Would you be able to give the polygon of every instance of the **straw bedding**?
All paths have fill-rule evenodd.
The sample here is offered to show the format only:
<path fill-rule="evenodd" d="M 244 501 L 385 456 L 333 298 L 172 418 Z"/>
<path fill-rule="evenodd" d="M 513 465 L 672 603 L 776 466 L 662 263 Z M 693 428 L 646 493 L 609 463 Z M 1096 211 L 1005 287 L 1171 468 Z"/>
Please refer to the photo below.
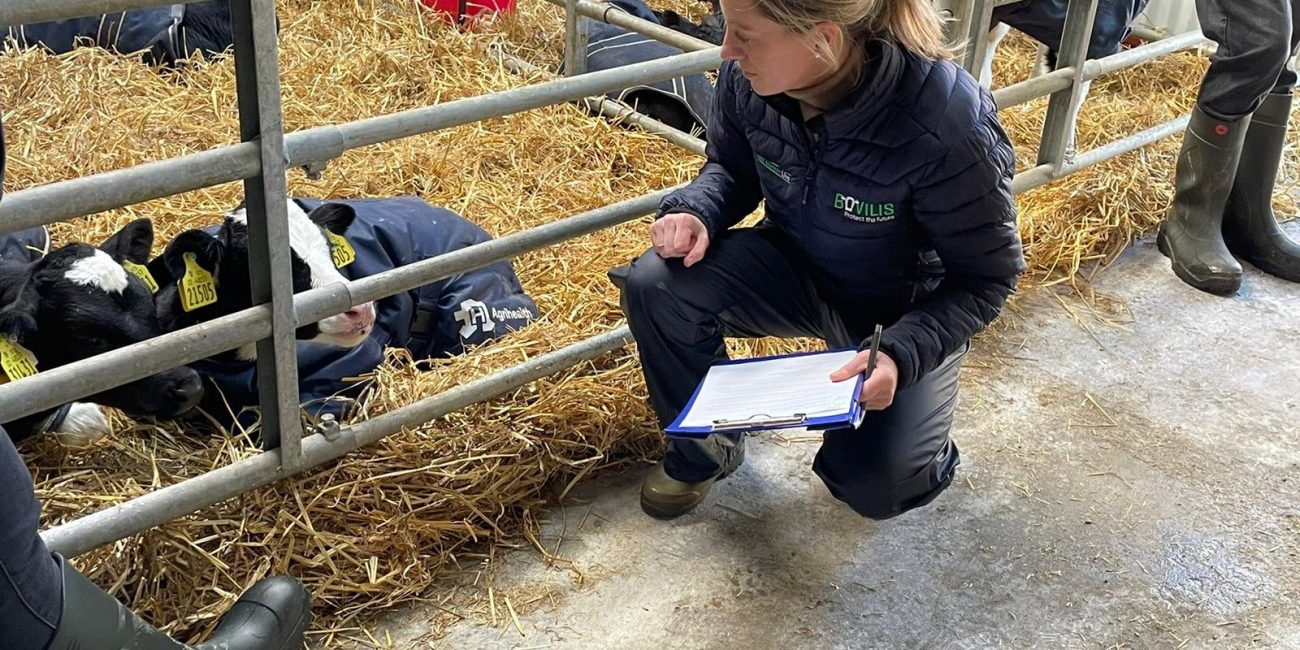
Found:
<path fill-rule="evenodd" d="M 281 482 L 83 556 L 76 564 L 152 620 L 163 622 L 180 637 L 201 638 L 240 590 L 266 574 L 286 571 L 304 580 L 316 596 L 318 642 L 330 646 L 386 608 L 425 597 L 434 580 L 478 557 L 492 542 L 518 538 L 537 509 L 572 483 L 602 470 L 652 460 L 661 444 L 648 409 L 633 348 L 628 348 L 376 444 L 298 479 Z M 303 196 L 350 197 L 415 194 L 464 214 L 498 236 L 690 179 L 700 161 L 652 137 L 605 124 L 563 105 L 347 153 L 316 182 L 291 171 L 290 192 Z M 318 2 L 281 0 L 281 65 L 286 129 L 351 120 L 541 81 L 545 75 L 515 76 L 484 54 L 488 45 L 499 44 L 551 70 L 558 57 L 562 19 L 553 6 L 527 2 L 518 16 L 460 34 L 407 2 Z M 237 140 L 233 64 L 225 61 L 161 75 L 124 59 L 88 48 L 62 57 L 21 51 L 0 58 L 0 92 L 11 155 L 8 184 L 10 190 L 201 150 Z M 398 352 L 376 374 L 368 410 L 377 414 L 603 331 L 622 320 L 606 271 L 635 257 L 646 246 L 645 223 L 639 221 L 522 257 L 515 263 L 523 282 L 544 312 L 542 322 L 462 358 L 415 364 Z M 1030 283 L 1073 281 L 1093 262 L 1105 260 L 1157 223 L 1170 195 L 1175 139 L 1104 164 L 1020 198 L 1021 226 L 1032 268 Z M 117 418 L 115 434 L 90 450 L 68 450 L 46 440 L 24 446 L 51 526 L 257 453 L 242 433 Z M 1096 82 L 1079 132 L 1081 149 L 1169 119 L 1190 108 L 1205 61 L 1191 54 Z M 56 226 L 57 238 L 97 240 L 134 217 L 153 217 L 161 244 L 182 229 L 208 224 L 241 200 L 238 183 L 139 205 Z M 1002 113 L 1026 167 L 1045 107 L 1042 101 Z M 1022 78 L 1032 52 L 1024 40 L 1009 39 L 996 73 L 1002 82 Z M 798 342 L 736 342 L 739 355 L 787 349 Z M 698 15 L 703 4 L 679 0 L 675 4 Z"/>

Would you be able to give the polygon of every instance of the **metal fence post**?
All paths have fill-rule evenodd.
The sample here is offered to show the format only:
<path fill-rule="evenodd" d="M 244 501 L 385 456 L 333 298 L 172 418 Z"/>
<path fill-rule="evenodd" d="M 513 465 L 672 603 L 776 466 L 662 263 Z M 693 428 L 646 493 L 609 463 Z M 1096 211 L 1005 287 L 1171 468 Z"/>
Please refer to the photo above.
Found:
<path fill-rule="evenodd" d="M 972 9 L 971 0 L 934 0 L 934 5 L 943 21 L 944 37 L 950 43 L 964 45 L 964 40 L 968 32 Z"/>
<path fill-rule="evenodd" d="M 962 25 L 966 32 L 957 32 L 965 38 L 965 45 L 961 57 L 961 65 L 968 72 L 978 78 L 980 73 L 980 67 L 987 56 L 986 51 L 992 18 L 992 14 L 995 4 L 993 0 L 962 0 L 961 9 L 971 12 L 962 18 Z"/>
<path fill-rule="evenodd" d="M 253 304 L 270 302 L 272 314 L 272 336 L 257 343 L 257 371 L 261 412 L 261 433 L 264 448 L 280 447 L 282 464 L 289 470 L 301 466 L 301 424 L 298 414 L 298 386 L 291 258 L 287 218 L 286 157 L 284 148 L 274 0 L 232 0 L 231 9 L 234 37 L 241 140 L 259 142 L 262 173 L 244 182 L 249 238 L 249 267 Z"/>
<path fill-rule="evenodd" d="M 565 0 L 564 4 L 565 12 L 565 35 L 564 72 L 565 76 L 572 76 L 587 73 L 588 19 L 578 12 L 577 0 Z"/>
<path fill-rule="evenodd" d="M 1057 55 L 1056 69 L 1071 67 L 1075 70 L 1069 88 L 1053 93 L 1050 98 L 1037 160 L 1038 164 L 1051 164 L 1055 175 L 1059 175 L 1063 169 L 1067 151 L 1072 146 L 1075 129 L 1076 108 L 1083 98 L 1084 66 L 1087 57 L 1098 0 L 1070 0 L 1061 41 L 1061 48 Z"/>

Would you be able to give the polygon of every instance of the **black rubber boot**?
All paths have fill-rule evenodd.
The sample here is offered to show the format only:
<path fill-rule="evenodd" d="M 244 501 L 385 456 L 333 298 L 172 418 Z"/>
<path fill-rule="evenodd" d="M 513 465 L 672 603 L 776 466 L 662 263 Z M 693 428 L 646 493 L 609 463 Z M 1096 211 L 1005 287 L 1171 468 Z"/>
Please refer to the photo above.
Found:
<path fill-rule="evenodd" d="M 1217 294 L 1232 294 L 1241 287 L 1242 269 L 1224 244 L 1222 229 L 1225 206 L 1241 156 L 1243 142 L 1250 118 L 1246 117 L 1234 122 L 1226 122 L 1210 116 L 1195 108 L 1192 113 L 1177 162 L 1173 205 L 1167 218 L 1160 228 L 1157 241 L 1160 251 L 1171 259 L 1173 270 L 1180 279 L 1198 289 Z"/>
<path fill-rule="evenodd" d="M 1281 232 L 1272 209 L 1272 197 L 1282 155 L 1292 103 L 1292 94 L 1269 94 L 1260 107 L 1253 115 L 1245 137 L 1242 156 L 1225 210 L 1223 230 L 1225 242 L 1232 254 L 1270 274 L 1294 282 L 1300 282 L 1300 246 Z"/>
<path fill-rule="evenodd" d="M 261 580 L 241 596 L 224 616 L 209 640 L 193 646 L 178 643 L 149 624 L 63 561 L 64 586 L 63 611 L 58 631 L 48 650 L 301 650 L 304 646 L 304 635 L 310 620 L 310 596 L 300 582 L 285 576 L 277 576 Z"/>

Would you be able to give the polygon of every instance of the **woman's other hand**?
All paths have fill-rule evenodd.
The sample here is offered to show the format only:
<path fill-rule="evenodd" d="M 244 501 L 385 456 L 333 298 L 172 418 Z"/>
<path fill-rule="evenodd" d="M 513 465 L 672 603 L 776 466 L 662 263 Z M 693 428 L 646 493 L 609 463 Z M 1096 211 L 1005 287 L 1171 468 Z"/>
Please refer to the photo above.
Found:
<path fill-rule="evenodd" d="M 683 258 L 684 266 L 689 267 L 702 259 L 709 244 L 708 232 L 702 221 L 694 215 L 686 213 L 669 213 L 654 222 L 649 229 L 653 246 L 659 256 L 666 259 Z"/>

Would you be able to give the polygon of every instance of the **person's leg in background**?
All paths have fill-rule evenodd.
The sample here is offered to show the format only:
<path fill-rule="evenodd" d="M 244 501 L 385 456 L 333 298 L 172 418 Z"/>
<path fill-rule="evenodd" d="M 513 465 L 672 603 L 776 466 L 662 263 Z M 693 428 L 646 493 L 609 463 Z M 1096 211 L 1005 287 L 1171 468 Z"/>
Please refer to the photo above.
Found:
<path fill-rule="evenodd" d="M 1196 0 L 1196 6 L 1203 33 L 1219 45 L 1203 81 L 1177 162 L 1174 203 L 1158 234 L 1159 249 L 1170 258 L 1176 275 L 1190 286 L 1212 293 L 1232 294 L 1241 286 L 1242 270 L 1223 240 L 1224 209 L 1241 159 L 1243 145 L 1252 114 L 1277 83 L 1284 70 L 1291 49 L 1292 19 L 1291 0 Z"/>
<path fill-rule="evenodd" d="M 886 410 L 869 412 L 859 429 L 827 431 L 823 435 L 823 444 L 814 461 L 813 468 L 833 495 L 862 516 L 873 519 L 885 519 L 930 502 L 950 484 L 959 459 L 958 450 L 950 435 L 958 397 L 958 378 L 961 360 L 969 349 L 967 345 L 913 385 L 897 393 L 892 404 Z"/>
<path fill-rule="evenodd" d="M 1300 246 L 1280 229 L 1272 208 L 1272 199 L 1282 158 L 1297 76 L 1289 61 L 1283 68 L 1272 90 L 1253 114 L 1243 143 L 1242 156 L 1225 210 L 1224 235 L 1226 245 L 1235 256 L 1272 275 L 1295 282 L 1300 282 Z M 1290 0 L 1291 30 L 1289 57 L 1293 58 L 1300 47 L 1300 0 Z"/>
<path fill-rule="evenodd" d="M 664 260 L 651 250 L 628 266 L 610 272 L 622 291 L 622 305 L 637 344 L 652 406 L 663 428 L 669 426 L 684 407 L 711 364 L 726 357 L 724 336 L 831 337 L 827 329 L 843 328 L 820 301 L 812 283 L 783 235 L 773 228 L 734 229 L 712 243 L 702 261 L 686 269 L 679 260 Z M 669 438 L 665 459 L 647 477 L 642 494 L 643 508 L 654 517 L 668 518 L 683 514 L 699 503 L 717 478 L 737 468 L 743 458 L 743 434 L 716 434 L 706 439 Z"/>
<path fill-rule="evenodd" d="M 38 535 L 40 507 L 34 495 L 30 474 L 15 449 L 7 433 L 0 429 L 0 648 L 29 648 L 40 650 L 48 647 L 56 632 L 62 611 L 63 579 L 59 561 L 50 552 Z"/>
<path fill-rule="evenodd" d="M 0 428 L 0 649 L 47 650 L 183 650 L 191 647 L 197 650 L 289 650 L 303 647 L 303 637 L 310 618 L 310 596 L 299 582 L 286 576 L 267 577 L 245 592 L 224 616 L 208 642 L 186 647 L 152 627 L 49 550 L 38 534 L 40 509 L 28 471 L 5 432 Z"/>

